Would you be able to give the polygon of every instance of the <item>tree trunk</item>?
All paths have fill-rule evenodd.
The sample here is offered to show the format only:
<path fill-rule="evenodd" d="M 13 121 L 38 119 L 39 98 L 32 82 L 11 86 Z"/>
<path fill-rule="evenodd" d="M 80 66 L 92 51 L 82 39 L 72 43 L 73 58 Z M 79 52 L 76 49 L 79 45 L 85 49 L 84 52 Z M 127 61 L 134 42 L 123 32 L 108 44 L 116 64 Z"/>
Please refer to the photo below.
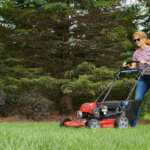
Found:
<path fill-rule="evenodd" d="M 72 104 L 72 100 L 70 96 L 63 95 L 61 98 L 60 105 L 60 109 L 61 107 L 60 112 L 61 114 L 65 114 L 70 113 L 73 111 Z"/>

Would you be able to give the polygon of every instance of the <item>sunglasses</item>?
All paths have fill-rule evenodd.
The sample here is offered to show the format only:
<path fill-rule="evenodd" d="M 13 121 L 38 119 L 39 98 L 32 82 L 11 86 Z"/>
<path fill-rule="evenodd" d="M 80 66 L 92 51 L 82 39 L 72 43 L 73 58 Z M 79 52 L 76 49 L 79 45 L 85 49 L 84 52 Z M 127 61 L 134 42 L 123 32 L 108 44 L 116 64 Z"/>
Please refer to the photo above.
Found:
<path fill-rule="evenodd" d="M 136 43 L 138 41 L 140 41 L 140 38 L 132 40 Z"/>

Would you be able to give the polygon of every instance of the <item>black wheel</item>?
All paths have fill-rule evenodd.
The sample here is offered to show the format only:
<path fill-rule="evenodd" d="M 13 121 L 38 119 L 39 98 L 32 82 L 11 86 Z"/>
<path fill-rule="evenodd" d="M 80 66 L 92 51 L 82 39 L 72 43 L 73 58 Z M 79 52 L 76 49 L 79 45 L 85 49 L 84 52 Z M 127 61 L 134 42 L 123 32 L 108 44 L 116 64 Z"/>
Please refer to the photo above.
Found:
<path fill-rule="evenodd" d="M 100 124 L 98 119 L 90 119 L 87 123 L 87 127 L 92 128 L 90 129 L 95 129 L 100 128 Z"/>
<path fill-rule="evenodd" d="M 97 107 L 96 106 L 93 110 L 93 116 L 98 119 L 100 118 L 100 109 Z"/>
<path fill-rule="evenodd" d="M 129 122 L 127 118 L 125 117 L 121 117 L 117 118 L 117 119 L 115 123 L 115 127 L 122 128 L 128 128 L 129 126 Z"/>
<path fill-rule="evenodd" d="M 65 117 L 61 120 L 60 125 L 60 127 L 63 127 L 64 126 L 64 122 L 69 121 L 70 121 L 72 120 L 66 117 L 68 116 L 63 116 Z"/>

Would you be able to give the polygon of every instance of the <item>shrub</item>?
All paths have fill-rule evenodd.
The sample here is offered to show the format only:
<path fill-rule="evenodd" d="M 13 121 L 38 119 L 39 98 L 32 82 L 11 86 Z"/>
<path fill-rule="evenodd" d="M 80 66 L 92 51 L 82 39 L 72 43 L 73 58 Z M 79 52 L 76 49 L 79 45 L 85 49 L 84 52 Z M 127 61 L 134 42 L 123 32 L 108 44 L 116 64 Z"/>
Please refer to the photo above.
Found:
<path fill-rule="evenodd" d="M 50 107 L 51 101 L 48 100 L 43 97 L 41 93 L 36 93 L 33 91 L 27 93 L 27 92 L 23 94 L 19 97 L 18 104 L 17 104 L 19 107 L 20 114 L 26 116 L 28 118 L 36 119 L 40 118 L 47 117 L 50 115 L 48 111 Z"/>

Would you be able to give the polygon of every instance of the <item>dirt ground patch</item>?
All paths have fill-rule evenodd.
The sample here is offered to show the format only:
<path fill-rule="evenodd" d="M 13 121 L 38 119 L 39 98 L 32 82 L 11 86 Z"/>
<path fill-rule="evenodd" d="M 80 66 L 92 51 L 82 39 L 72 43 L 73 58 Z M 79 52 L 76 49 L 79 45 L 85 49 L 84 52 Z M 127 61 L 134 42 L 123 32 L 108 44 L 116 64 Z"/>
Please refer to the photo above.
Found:
<path fill-rule="evenodd" d="M 23 117 L 0 117 L 0 122 L 60 122 L 61 120 L 64 116 L 63 115 L 60 115 L 56 116 L 52 116 L 48 118 L 40 119 L 30 119 Z M 74 120 L 75 117 L 68 115 L 68 117 L 72 120 Z"/>
<path fill-rule="evenodd" d="M 0 122 L 60 122 L 61 120 L 64 116 L 65 115 L 60 115 L 59 113 L 52 111 L 54 112 L 50 112 L 51 116 L 50 114 L 50 117 L 41 119 L 31 119 L 24 117 L 0 117 Z M 72 120 L 75 120 L 76 119 L 76 115 L 77 114 L 73 113 L 66 116 L 68 117 Z"/>
<path fill-rule="evenodd" d="M 138 120 L 138 124 L 150 124 L 150 120 Z"/>
<path fill-rule="evenodd" d="M 56 113 L 52 114 L 51 115 L 49 118 L 39 119 L 30 119 L 23 117 L 0 117 L 0 122 L 60 122 L 61 120 L 64 116 L 65 115 L 60 115 Z M 150 124 L 150 120 L 138 120 L 138 124 Z M 70 115 L 66 115 L 72 120 L 78 119 L 76 117 L 76 114 L 68 114 Z"/>

